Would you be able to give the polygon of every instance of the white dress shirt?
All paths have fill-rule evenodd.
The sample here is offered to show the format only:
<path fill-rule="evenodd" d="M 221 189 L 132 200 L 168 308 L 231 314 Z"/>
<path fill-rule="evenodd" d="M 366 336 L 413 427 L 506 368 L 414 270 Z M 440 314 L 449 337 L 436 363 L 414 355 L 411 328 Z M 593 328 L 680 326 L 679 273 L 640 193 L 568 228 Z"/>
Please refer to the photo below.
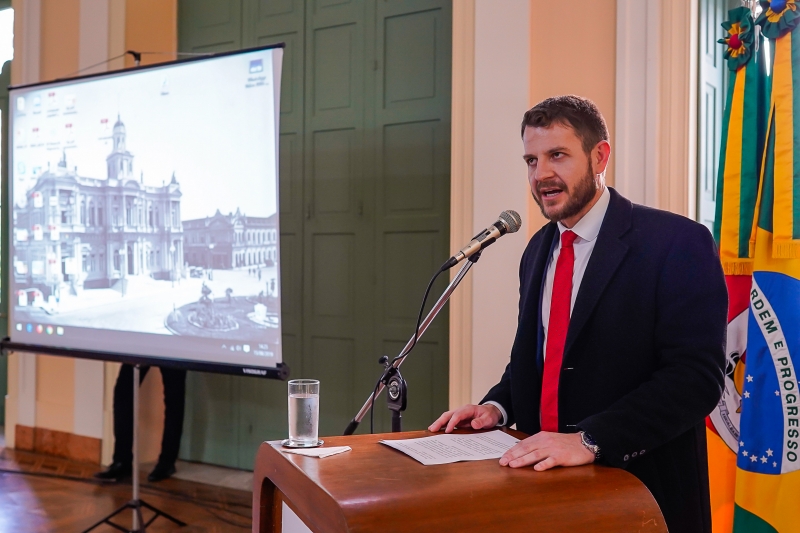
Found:
<path fill-rule="evenodd" d="M 610 200 L 610 193 L 605 186 L 603 192 L 593 207 L 577 222 L 573 228 L 568 228 L 558 221 L 557 225 L 560 235 L 569 230 L 573 231 L 577 236 L 573 244 L 575 258 L 573 272 L 570 311 L 571 315 L 589 260 L 597 240 Z M 547 339 L 554 280 L 557 261 L 560 254 L 561 244 L 561 239 L 559 238 L 548 263 L 542 297 L 542 324 L 544 331 L 544 337 L 543 352 L 546 353 Z M 507 418 L 507 413 L 503 406 L 494 401 L 485 402 L 494 405 L 500 410 L 502 417 L 499 425 L 504 425 Z"/>

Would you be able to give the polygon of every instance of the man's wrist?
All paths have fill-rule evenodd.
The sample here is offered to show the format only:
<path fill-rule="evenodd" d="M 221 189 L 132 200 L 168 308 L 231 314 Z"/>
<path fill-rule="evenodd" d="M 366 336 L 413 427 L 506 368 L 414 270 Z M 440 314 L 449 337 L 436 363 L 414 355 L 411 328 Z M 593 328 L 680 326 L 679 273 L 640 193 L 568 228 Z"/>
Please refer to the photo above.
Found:
<path fill-rule="evenodd" d="M 492 401 L 487 401 L 480 405 L 490 405 L 495 407 L 498 411 L 500 415 L 500 419 L 497 424 L 497 426 L 502 426 L 506 424 L 507 418 L 507 414 L 504 408 L 499 403 Z"/>
<path fill-rule="evenodd" d="M 595 461 L 599 460 L 601 458 L 602 454 L 600 447 L 593 438 L 589 434 L 584 431 L 579 432 L 581 443 L 586 449 L 594 455 Z"/>

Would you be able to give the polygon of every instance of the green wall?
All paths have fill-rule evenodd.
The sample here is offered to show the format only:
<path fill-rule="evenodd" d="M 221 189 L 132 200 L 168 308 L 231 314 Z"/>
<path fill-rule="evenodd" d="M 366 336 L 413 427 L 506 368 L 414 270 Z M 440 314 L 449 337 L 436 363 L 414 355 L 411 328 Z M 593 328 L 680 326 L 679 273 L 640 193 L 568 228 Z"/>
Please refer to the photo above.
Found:
<path fill-rule="evenodd" d="M 430 276 L 449 255 L 451 1 L 442 0 L 233 0 L 179 0 L 179 51 L 184 52 L 224 51 L 280 42 L 286 42 L 282 79 L 280 155 L 280 199 L 283 355 L 294 377 L 321 379 L 321 435 L 340 434 L 372 389 L 380 370 L 377 361 L 380 355 L 396 356 L 413 331 L 420 299 Z M 182 458 L 251 469 L 260 442 L 286 437 L 286 383 L 191 372 L 187 386 L 187 414 L 181 454 Z M 401 369 L 409 383 L 409 408 L 404 417 L 405 429 L 424 428 L 448 406 L 448 318 L 444 311 Z M 376 431 L 388 431 L 389 423 L 383 395 L 376 405 Z M 445 279 L 432 292 L 432 300 L 444 289 Z"/>

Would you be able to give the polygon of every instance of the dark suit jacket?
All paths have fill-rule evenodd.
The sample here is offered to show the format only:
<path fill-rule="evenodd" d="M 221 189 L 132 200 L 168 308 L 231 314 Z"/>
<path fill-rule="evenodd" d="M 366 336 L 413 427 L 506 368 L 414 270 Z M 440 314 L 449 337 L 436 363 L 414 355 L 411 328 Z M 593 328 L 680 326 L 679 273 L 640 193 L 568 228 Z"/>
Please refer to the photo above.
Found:
<path fill-rule="evenodd" d="M 649 488 L 662 510 L 669 530 L 676 533 L 711 532 L 704 417 L 712 411 L 722 394 L 727 316 L 727 290 L 715 244 L 707 228 L 682 216 L 635 205 L 610 188 L 610 203 L 579 289 L 569 325 L 559 386 L 559 432 L 568 433 L 584 430 L 598 442 L 606 465 L 627 469 Z M 507 410 L 509 424 L 528 434 L 539 433 L 542 356 L 541 294 L 547 265 L 559 231 L 552 221 L 533 236 L 523 254 L 520 270 L 520 295 L 518 327 L 509 363 L 501 380 L 482 401 L 496 401 Z"/>

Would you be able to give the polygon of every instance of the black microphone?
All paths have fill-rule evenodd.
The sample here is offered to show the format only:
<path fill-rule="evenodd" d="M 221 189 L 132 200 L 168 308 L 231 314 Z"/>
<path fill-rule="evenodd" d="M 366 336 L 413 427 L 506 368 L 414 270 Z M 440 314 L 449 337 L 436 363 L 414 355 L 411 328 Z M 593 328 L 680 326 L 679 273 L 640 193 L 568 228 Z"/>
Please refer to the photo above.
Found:
<path fill-rule="evenodd" d="M 518 231 L 521 226 L 521 217 L 516 211 L 510 210 L 506 210 L 501 213 L 495 222 L 473 238 L 469 244 L 463 248 L 444 263 L 441 268 L 442 272 L 451 268 L 463 260 L 482 250 L 492 244 L 500 237 L 508 233 L 513 233 Z"/>

